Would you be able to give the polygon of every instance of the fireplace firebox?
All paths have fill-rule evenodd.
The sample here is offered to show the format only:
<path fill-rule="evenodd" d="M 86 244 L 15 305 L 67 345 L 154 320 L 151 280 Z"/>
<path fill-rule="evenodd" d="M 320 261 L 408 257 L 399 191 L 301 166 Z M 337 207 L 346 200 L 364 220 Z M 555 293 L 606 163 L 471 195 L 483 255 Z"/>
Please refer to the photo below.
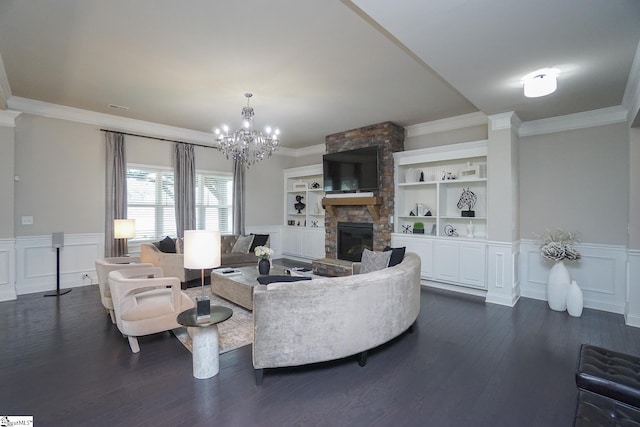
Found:
<path fill-rule="evenodd" d="M 339 222 L 337 228 L 337 258 L 343 260 L 360 262 L 364 248 L 373 250 L 373 223 L 368 223 Z"/>

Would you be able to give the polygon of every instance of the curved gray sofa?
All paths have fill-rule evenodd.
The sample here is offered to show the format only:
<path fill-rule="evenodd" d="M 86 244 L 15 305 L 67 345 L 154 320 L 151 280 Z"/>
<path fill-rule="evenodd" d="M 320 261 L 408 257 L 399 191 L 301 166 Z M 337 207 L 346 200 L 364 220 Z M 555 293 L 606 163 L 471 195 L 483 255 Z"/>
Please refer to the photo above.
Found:
<path fill-rule="evenodd" d="M 361 367 L 366 361 L 367 351 L 388 341 L 410 328 L 416 320 L 420 310 L 420 257 L 413 253 L 407 253 L 400 264 L 374 272 L 343 277 L 319 278 L 307 281 L 258 285 L 254 287 L 253 302 L 253 324 L 254 328 L 253 363 L 256 374 L 256 383 L 261 385 L 264 368 L 287 367 L 338 359 L 359 354 Z"/>

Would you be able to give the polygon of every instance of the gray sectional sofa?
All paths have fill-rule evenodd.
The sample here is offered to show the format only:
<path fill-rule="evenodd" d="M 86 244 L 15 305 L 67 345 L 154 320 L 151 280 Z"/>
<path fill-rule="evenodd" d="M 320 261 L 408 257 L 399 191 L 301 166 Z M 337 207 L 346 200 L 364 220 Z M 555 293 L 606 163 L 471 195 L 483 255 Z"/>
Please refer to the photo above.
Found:
<path fill-rule="evenodd" d="M 407 253 L 400 264 L 370 273 L 342 277 L 318 278 L 308 281 L 260 285 L 254 286 L 253 301 L 253 324 L 254 328 L 253 361 L 257 384 L 262 383 L 263 369 L 294 366 L 337 359 L 359 354 L 361 367 L 366 361 L 367 351 L 380 345 L 403 333 L 413 325 L 420 311 L 420 257 L 413 253 Z"/>
<path fill-rule="evenodd" d="M 140 256 L 143 263 L 152 263 L 154 266 L 163 268 L 164 277 L 177 277 L 183 283 L 200 278 L 201 274 L 200 270 L 190 270 L 184 268 L 184 261 L 183 254 L 178 252 L 162 252 L 160 242 L 140 243 L 141 252 Z M 233 247 L 239 236 L 237 235 L 221 235 L 221 267 L 239 267 L 244 266 L 257 265 L 258 259 L 252 250 L 247 253 L 232 253 Z M 268 247 L 268 236 L 266 244 Z"/>

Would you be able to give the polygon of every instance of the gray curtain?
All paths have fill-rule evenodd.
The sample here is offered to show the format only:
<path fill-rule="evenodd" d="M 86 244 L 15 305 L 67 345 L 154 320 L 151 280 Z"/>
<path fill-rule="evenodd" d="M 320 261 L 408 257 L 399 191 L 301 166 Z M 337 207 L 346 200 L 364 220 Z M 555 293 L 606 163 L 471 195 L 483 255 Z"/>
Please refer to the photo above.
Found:
<path fill-rule="evenodd" d="M 114 219 L 127 219 L 127 193 L 126 170 L 126 161 L 124 135 L 120 133 L 112 132 L 105 132 L 106 146 L 106 189 L 105 212 L 105 257 L 121 256 L 126 253 L 126 239 L 114 240 Z"/>
<path fill-rule="evenodd" d="M 174 180 L 175 210 L 177 237 L 184 237 L 184 230 L 192 230 L 196 229 L 195 185 L 196 174 L 195 169 L 195 152 L 193 144 L 175 143 Z"/>
<path fill-rule="evenodd" d="M 241 161 L 234 160 L 233 171 L 233 234 L 240 235 L 245 235 L 245 168 Z"/>

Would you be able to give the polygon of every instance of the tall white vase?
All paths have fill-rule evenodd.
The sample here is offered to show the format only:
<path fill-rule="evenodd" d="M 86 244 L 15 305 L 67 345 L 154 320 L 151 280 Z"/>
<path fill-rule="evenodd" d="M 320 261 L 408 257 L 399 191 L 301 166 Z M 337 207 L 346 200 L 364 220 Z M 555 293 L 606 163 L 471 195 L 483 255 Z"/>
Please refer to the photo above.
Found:
<path fill-rule="evenodd" d="M 567 307 L 567 295 L 570 284 L 570 278 L 569 273 L 562 260 L 556 262 L 550 270 L 547 285 L 547 299 L 549 307 L 553 310 L 558 311 L 565 311 Z"/>
<path fill-rule="evenodd" d="M 583 294 L 581 290 L 578 286 L 575 280 L 572 280 L 567 293 L 567 310 L 568 314 L 574 317 L 580 317 L 582 313 L 583 309 Z"/>

